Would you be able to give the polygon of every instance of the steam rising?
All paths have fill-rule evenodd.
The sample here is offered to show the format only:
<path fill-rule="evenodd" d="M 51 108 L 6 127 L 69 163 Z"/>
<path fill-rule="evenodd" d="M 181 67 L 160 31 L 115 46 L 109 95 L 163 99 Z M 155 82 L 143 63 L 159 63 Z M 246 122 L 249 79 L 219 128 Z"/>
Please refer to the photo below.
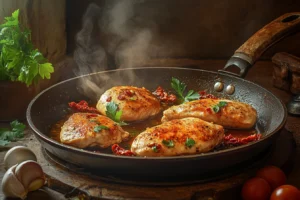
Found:
<path fill-rule="evenodd" d="M 111 4 L 107 5 L 102 9 L 95 4 L 90 4 L 85 13 L 82 20 L 82 28 L 76 36 L 77 47 L 74 53 L 74 59 L 78 67 L 74 72 L 76 76 L 107 70 L 119 68 L 129 68 L 141 66 L 146 63 L 150 59 L 149 54 L 159 50 L 167 49 L 167 46 L 158 46 L 150 45 L 154 35 L 157 34 L 156 25 L 153 21 L 142 19 L 134 14 L 134 7 L 141 1 L 110 1 Z M 125 77 L 119 77 L 113 80 L 109 80 L 108 75 L 101 74 L 100 76 L 88 77 L 82 78 L 82 82 L 79 86 L 84 94 L 92 99 L 99 96 L 104 92 L 102 86 L 95 83 L 105 83 L 106 81 L 114 81 L 114 85 L 124 84 L 124 79 L 133 81 L 134 80 L 138 80 L 133 72 L 128 72 Z"/>

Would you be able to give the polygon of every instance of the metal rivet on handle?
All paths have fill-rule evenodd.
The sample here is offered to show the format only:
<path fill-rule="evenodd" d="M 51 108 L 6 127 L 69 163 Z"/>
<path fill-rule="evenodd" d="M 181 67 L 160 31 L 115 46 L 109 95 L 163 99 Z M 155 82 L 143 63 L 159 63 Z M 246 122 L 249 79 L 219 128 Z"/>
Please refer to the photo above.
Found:
<path fill-rule="evenodd" d="M 214 90 L 218 92 L 221 92 L 223 90 L 224 86 L 225 85 L 221 82 L 216 82 L 214 86 Z"/>
<path fill-rule="evenodd" d="M 227 94 L 231 95 L 232 94 L 235 92 L 235 86 L 231 84 L 227 86 L 225 90 Z"/>

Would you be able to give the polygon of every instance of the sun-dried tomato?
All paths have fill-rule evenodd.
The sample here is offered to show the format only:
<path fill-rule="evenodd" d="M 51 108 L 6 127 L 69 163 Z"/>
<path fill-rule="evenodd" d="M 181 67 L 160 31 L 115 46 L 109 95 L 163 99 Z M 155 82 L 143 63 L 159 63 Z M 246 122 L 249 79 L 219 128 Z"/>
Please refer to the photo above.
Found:
<path fill-rule="evenodd" d="M 71 102 L 69 103 L 69 107 L 70 107 L 75 110 L 81 112 L 99 113 L 99 112 L 96 108 L 90 107 L 86 101 L 83 100 L 77 103 L 75 102 Z"/>
<path fill-rule="evenodd" d="M 207 92 L 203 90 L 204 91 L 200 91 L 198 92 L 200 96 L 200 99 L 208 99 L 206 98 L 214 99 L 218 99 L 218 98 L 211 94 L 207 94 Z"/>
<path fill-rule="evenodd" d="M 160 86 L 152 93 L 162 102 L 168 103 L 172 103 L 176 102 L 177 98 L 174 94 L 169 94 Z"/>
<path fill-rule="evenodd" d="M 223 142 L 226 145 L 232 145 L 236 146 L 248 144 L 250 142 L 256 141 L 260 139 L 261 139 L 261 134 L 254 134 L 243 138 L 239 138 L 235 137 L 230 134 L 226 136 L 225 135 Z"/>
<path fill-rule="evenodd" d="M 128 156 L 134 156 L 134 153 L 129 150 L 127 150 L 121 147 L 117 144 L 113 144 L 111 148 L 113 153 L 117 155 Z"/>

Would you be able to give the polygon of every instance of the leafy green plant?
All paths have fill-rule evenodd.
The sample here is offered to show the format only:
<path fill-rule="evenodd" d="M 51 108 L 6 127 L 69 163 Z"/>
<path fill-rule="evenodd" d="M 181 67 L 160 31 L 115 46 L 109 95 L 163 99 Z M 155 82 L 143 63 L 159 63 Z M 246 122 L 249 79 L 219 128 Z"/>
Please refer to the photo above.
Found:
<path fill-rule="evenodd" d="M 19 23 L 19 9 L 13 12 L 11 17 L 5 17 L 4 22 L 0 26 L 0 80 L 20 81 L 24 83 L 28 86 L 34 82 L 35 84 L 40 78 L 44 79 L 45 78 L 50 79 L 50 75 L 54 70 L 52 64 L 48 62 L 40 52 L 36 49 L 34 47 L 31 40 L 31 34 L 29 29 L 23 29 Z"/>
<path fill-rule="evenodd" d="M 11 129 L 7 128 L 0 128 L 0 146 L 4 146 L 12 142 L 24 137 L 24 131 L 26 127 L 24 124 L 19 122 L 20 121 L 15 120 L 10 123 L 11 127 Z"/>
<path fill-rule="evenodd" d="M 200 97 L 199 93 L 198 93 L 193 90 L 189 90 L 185 96 L 184 94 L 185 90 L 187 86 L 187 85 L 177 79 L 173 77 L 172 78 L 171 83 L 171 87 L 176 91 L 176 95 L 179 99 L 180 103 L 187 102 L 199 99 Z"/>

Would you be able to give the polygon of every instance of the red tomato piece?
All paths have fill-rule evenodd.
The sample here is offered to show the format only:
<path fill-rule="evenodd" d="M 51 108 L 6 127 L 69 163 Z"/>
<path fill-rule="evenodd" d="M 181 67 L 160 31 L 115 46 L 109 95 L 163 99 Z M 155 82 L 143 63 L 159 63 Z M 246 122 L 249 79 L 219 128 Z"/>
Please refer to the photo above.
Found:
<path fill-rule="evenodd" d="M 272 191 L 278 187 L 285 184 L 287 179 L 285 173 L 279 168 L 275 166 L 267 166 L 261 169 L 257 172 L 256 177 L 259 177 L 264 179 L 270 184 Z"/>
<path fill-rule="evenodd" d="M 258 177 L 254 177 L 245 182 L 242 189 L 242 196 L 243 200 L 269 200 L 269 198 L 271 194 L 271 188 L 267 181 L 266 181 L 263 179 Z"/>
<path fill-rule="evenodd" d="M 275 189 L 271 195 L 271 196 L 270 200 L 300 200 L 300 191 L 295 187 L 291 185 L 283 185 Z"/>

